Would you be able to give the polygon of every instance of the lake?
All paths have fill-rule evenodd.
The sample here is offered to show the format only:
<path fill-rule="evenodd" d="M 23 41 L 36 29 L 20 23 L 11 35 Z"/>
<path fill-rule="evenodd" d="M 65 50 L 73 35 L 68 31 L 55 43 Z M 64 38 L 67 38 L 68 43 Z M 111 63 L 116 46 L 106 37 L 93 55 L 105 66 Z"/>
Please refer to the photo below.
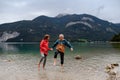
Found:
<path fill-rule="evenodd" d="M 39 43 L 0 43 L 0 80 L 105 80 L 109 77 L 108 76 L 105 72 L 105 66 L 112 63 L 116 63 L 120 64 L 120 44 L 118 43 L 87 43 L 73 42 L 72 44 L 74 48 L 74 51 L 72 52 L 68 49 L 70 48 L 66 48 L 65 55 L 65 59 L 64 70 L 65 71 L 61 72 L 60 64 L 60 60 L 58 55 L 57 62 L 57 66 L 53 66 L 53 59 L 54 51 L 50 51 L 48 56 L 47 59 L 46 70 L 42 70 L 42 66 L 39 72 L 37 66 L 37 65 L 40 59 L 39 47 Z M 82 58 L 83 59 L 79 60 L 74 59 L 74 55 L 75 56 L 78 55 L 82 56 Z M 50 47 L 52 44 L 53 43 L 50 43 Z"/>

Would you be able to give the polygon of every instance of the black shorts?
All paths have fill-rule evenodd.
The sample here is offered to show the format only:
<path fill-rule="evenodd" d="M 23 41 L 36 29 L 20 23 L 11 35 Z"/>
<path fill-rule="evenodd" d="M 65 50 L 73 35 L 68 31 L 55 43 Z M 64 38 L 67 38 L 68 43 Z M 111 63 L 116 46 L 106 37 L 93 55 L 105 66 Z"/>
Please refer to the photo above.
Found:
<path fill-rule="evenodd" d="M 64 64 L 64 53 L 57 50 L 54 55 L 54 58 L 57 58 L 57 55 L 60 54 L 61 64 Z"/>

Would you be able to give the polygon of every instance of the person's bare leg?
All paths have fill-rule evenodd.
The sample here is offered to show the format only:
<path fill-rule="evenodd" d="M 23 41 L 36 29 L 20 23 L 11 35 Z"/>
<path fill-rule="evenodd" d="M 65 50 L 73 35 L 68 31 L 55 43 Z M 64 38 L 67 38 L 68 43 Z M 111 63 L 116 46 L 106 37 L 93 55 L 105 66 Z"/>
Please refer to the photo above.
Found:
<path fill-rule="evenodd" d="M 55 58 L 54 57 L 54 61 L 53 65 L 56 66 L 57 59 Z"/>
<path fill-rule="evenodd" d="M 38 64 L 38 70 L 40 70 L 40 65 L 43 60 L 44 57 L 41 57 L 40 62 Z"/>
<path fill-rule="evenodd" d="M 64 72 L 64 67 L 62 63 L 61 66 L 61 72 Z"/>
<path fill-rule="evenodd" d="M 61 66 L 62 70 L 64 67 L 62 63 Z"/>
<path fill-rule="evenodd" d="M 44 59 L 43 66 L 43 70 L 45 70 L 45 68 L 47 56 L 45 56 Z"/>

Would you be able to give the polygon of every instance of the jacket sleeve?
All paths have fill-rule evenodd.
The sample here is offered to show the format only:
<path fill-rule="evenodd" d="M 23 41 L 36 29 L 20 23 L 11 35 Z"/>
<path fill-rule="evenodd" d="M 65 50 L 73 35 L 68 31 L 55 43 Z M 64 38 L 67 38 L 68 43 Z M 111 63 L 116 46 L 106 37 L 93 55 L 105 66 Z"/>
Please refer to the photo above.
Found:
<path fill-rule="evenodd" d="M 46 49 L 51 50 L 51 47 L 50 49 L 48 45 L 48 48 Z"/>
<path fill-rule="evenodd" d="M 70 45 L 70 41 L 69 43 L 66 39 L 65 41 L 65 45 L 70 48 L 73 48 L 71 44 Z"/>
<path fill-rule="evenodd" d="M 44 49 L 43 43 L 44 45 L 44 41 L 43 39 L 40 43 L 40 49 L 45 50 L 47 49 L 45 47 Z"/>
<path fill-rule="evenodd" d="M 53 45 L 52 48 L 55 48 L 57 46 L 58 42 L 58 40 L 56 40 Z"/>

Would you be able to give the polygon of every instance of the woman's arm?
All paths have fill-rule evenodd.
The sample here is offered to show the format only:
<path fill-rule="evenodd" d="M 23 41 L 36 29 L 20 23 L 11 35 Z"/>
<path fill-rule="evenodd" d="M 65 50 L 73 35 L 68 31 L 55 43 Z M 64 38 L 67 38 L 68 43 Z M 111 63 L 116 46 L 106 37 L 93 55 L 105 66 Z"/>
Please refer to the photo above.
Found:
<path fill-rule="evenodd" d="M 44 46 L 44 41 L 43 39 L 40 43 L 40 49 L 45 51 L 46 49 Z"/>

